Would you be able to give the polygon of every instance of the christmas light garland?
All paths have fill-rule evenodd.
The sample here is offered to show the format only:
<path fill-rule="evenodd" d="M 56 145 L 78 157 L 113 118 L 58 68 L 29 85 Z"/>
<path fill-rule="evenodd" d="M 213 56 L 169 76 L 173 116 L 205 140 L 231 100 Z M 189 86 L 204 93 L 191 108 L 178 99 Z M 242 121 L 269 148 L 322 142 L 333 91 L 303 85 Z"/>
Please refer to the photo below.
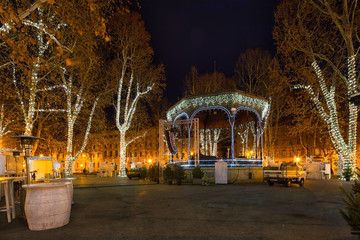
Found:
<path fill-rule="evenodd" d="M 233 91 L 229 92 L 216 94 L 188 97 L 183 99 L 171 108 L 167 113 L 167 120 L 170 121 L 174 118 L 180 113 L 185 112 L 189 114 L 193 109 L 197 109 L 201 107 L 220 106 L 226 106 L 230 111 L 232 107 L 242 106 L 247 107 L 253 109 L 264 119 L 269 111 L 269 101 L 264 100 L 241 93 L 237 91 Z"/>
<path fill-rule="evenodd" d="M 1 107 L 0 120 L 0 139 L 1 139 L 7 134 L 11 132 L 12 131 L 6 131 L 7 128 L 10 123 L 14 121 L 13 120 L 7 121 L 5 122 L 4 106 L 2 103 Z M 0 148 L 4 147 L 0 145 Z"/>
<path fill-rule="evenodd" d="M 322 119 L 324 120 L 328 127 L 330 138 L 332 141 L 339 156 L 339 164 L 338 168 L 340 173 L 345 169 L 350 169 L 353 174 L 353 177 L 355 177 L 354 173 L 356 168 L 356 143 L 357 127 L 358 107 L 353 104 L 354 103 L 349 102 L 348 142 L 347 144 L 340 131 L 339 126 L 335 94 L 335 86 L 332 84 L 328 90 L 324 77 L 318 64 L 315 60 L 312 64 L 312 66 L 319 81 L 318 80 L 321 92 L 324 97 L 327 110 L 325 110 L 322 102 L 320 102 L 319 98 L 314 92 L 311 86 L 301 85 L 296 85 L 294 89 L 303 89 L 307 91 L 319 112 Z M 348 57 L 348 77 L 346 83 L 348 96 L 356 92 L 356 72 L 355 55 Z"/>

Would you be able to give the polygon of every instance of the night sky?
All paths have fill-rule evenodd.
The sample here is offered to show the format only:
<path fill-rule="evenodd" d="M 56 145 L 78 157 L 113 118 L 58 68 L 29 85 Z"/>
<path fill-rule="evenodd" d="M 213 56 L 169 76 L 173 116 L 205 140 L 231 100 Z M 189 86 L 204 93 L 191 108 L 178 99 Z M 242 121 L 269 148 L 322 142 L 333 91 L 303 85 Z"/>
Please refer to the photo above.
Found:
<path fill-rule="evenodd" d="M 261 48 L 269 51 L 274 54 L 275 50 L 271 34 L 274 22 L 273 13 L 280 0 L 139 0 L 141 7 L 140 11 L 145 22 L 146 27 L 152 38 L 151 44 L 155 52 L 155 62 L 164 64 L 166 69 L 167 87 L 164 95 L 173 103 L 183 96 L 183 84 L 185 77 L 190 71 L 192 65 L 196 66 L 201 74 L 214 71 L 214 61 L 216 61 L 216 70 L 225 73 L 227 77 L 232 77 L 235 64 L 239 54 L 249 48 Z"/>

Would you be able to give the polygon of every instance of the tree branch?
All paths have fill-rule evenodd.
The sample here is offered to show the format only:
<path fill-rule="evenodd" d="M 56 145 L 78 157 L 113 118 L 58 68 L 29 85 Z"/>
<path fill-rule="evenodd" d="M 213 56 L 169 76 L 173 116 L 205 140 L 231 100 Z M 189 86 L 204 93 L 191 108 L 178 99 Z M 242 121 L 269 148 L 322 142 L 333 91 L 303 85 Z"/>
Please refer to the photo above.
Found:
<path fill-rule="evenodd" d="M 127 142 L 126 143 L 125 149 L 126 147 L 127 149 L 128 145 L 129 145 L 133 142 L 138 139 L 146 136 L 147 132 L 145 132 L 141 135 L 139 135 Z"/>
<path fill-rule="evenodd" d="M 29 8 L 23 12 L 21 13 L 20 18 L 23 19 L 27 17 L 30 13 L 34 11 L 39 7 L 41 6 L 41 4 L 46 2 L 49 0 L 39 0 L 37 1 Z"/>
<path fill-rule="evenodd" d="M 62 49 L 64 49 L 70 52 L 72 52 L 72 50 L 67 47 L 62 45 L 53 34 L 49 33 L 45 28 L 46 27 L 42 27 L 37 24 L 32 22 L 33 21 L 25 20 L 23 21 L 24 25 L 31 26 L 43 32 L 51 38 L 49 39 L 51 39 Z"/>
<path fill-rule="evenodd" d="M 100 98 L 96 98 L 96 100 L 94 102 L 89 118 L 86 131 L 85 134 L 83 143 L 81 148 L 78 152 L 73 158 L 73 161 L 77 159 L 77 158 L 81 153 L 85 147 L 86 147 L 88 138 L 91 128 L 92 120 L 95 110 L 97 103 L 99 99 Z"/>

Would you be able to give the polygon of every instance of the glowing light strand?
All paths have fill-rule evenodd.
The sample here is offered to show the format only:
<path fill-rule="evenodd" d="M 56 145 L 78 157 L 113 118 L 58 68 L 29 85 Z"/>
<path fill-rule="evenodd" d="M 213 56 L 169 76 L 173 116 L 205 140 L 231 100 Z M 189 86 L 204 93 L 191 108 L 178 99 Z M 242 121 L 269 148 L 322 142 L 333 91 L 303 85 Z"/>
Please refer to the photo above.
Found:
<path fill-rule="evenodd" d="M 119 79 L 118 84 L 117 101 L 115 111 L 116 109 L 116 125 L 118 129 L 120 134 L 119 138 L 120 138 L 119 146 L 120 150 L 119 159 L 119 163 L 120 167 L 119 174 L 120 177 L 126 177 L 126 148 L 128 144 L 126 140 L 126 131 L 130 128 L 136 109 L 137 104 L 141 97 L 151 91 L 154 85 L 153 83 L 145 88 L 147 90 L 141 91 L 138 81 L 136 84 L 136 89 L 135 98 L 131 99 L 132 86 L 134 79 L 134 73 L 132 72 L 130 76 L 129 84 L 127 88 L 127 94 L 126 92 L 124 111 L 122 115 L 120 114 L 122 109 L 121 101 L 123 96 L 123 90 L 122 92 L 123 87 L 125 74 L 127 68 L 126 66 L 128 61 L 124 61 L 122 68 L 122 73 Z M 121 123 L 120 119 L 124 120 Z"/>
<path fill-rule="evenodd" d="M 1 139 L 7 134 L 11 132 L 12 131 L 6 131 L 7 128 L 9 124 L 13 122 L 13 120 L 7 121 L 5 122 L 4 105 L 4 104 L 1 105 L 0 122 L 0 137 Z M 2 147 L 4 146 L 0 146 L 0 148 Z"/>
<path fill-rule="evenodd" d="M 242 156 L 246 156 L 246 152 L 248 148 L 248 136 L 249 132 L 248 134 L 249 127 L 246 127 L 243 132 L 240 132 L 239 130 L 238 135 L 240 136 L 242 144 Z"/>
<path fill-rule="evenodd" d="M 17 84 L 16 73 L 16 68 L 13 63 L 13 82 L 15 86 L 22 112 L 24 116 L 25 126 L 25 130 L 24 134 L 27 135 L 31 135 L 31 134 L 35 120 L 35 113 L 45 109 L 35 109 L 36 99 L 37 93 L 45 89 L 38 89 L 39 81 L 40 83 L 41 78 L 39 78 L 39 73 L 41 65 L 41 60 L 44 56 L 45 52 L 50 46 L 50 41 L 46 41 L 40 29 L 44 26 L 43 21 L 39 20 L 37 23 L 26 20 L 27 24 L 33 26 L 37 29 L 36 34 L 37 45 L 38 49 L 37 56 L 31 68 L 31 74 L 29 86 L 28 85 L 29 92 L 27 102 L 29 103 L 25 109 L 25 103 L 23 98 L 21 94 L 20 95 L 20 90 Z M 40 16 L 42 16 L 42 11 L 39 7 L 38 11 Z M 49 108 L 45 111 L 51 111 Z"/>
<path fill-rule="evenodd" d="M 329 91 L 327 87 L 321 70 L 316 61 L 313 61 L 312 66 L 317 76 L 320 89 L 324 97 L 326 105 L 328 111 L 326 112 L 318 96 L 316 96 L 311 86 L 298 85 L 294 88 L 301 88 L 306 90 L 311 97 L 322 118 L 327 124 L 330 136 L 339 156 L 339 172 L 341 173 L 343 169 L 349 168 L 354 173 L 356 166 L 356 143 L 357 125 L 358 107 L 351 103 L 349 103 L 348 143 L 346 143 L 339 129 L 338 117 L 337 112 L 335 94 L 335 86 L 331 85 Z M 356 55 L 348 57 L 348 74 L 347 89 L 349 95 L 356 92 L 356 79 L 355 56 Z"/>
<path fill-rule="evenodd" d="M 45 92 L 53 90 L 59 88 L 63 88 L 66 86 L 62 85 L 56 85 L 54 86 L 53 86 L 41 89 L 37 89 L 36 92 Z"/>
<path fill-rule="evenodd" d="M 74 157 L 71 157 L 70 155 L 70 161 L 67 163 L 68 165 L 67 173 L 72 173 L 72 166 L 73 164 L 83 151 L 85 148 L 86 147 L 90 131 L 91 130 L 92 120 L 99 98 L 96 98 L 95 102 L 94 103 L 89 117 L 85 134 L 82 145 L 78 152 L 76 153 Z"/>
<path fill-rule="evenodd" d="M 269 110 L 269 103 L 265 100 L 260 99 L 236 92 L 226 93 L 222 94 L 206 96 L 196 96 L 192 98 L 187 98 L 183 99 L 171 109 L 167 113 L 167 120 L 169 121 L 182 112 L 192 109 L 196 109 L 200 107 L 213 106 L 218 106 L 216 105 L 225 106 L 231 104 L 234 106 L 246 106 L 251 108 L 257 111 L 260 115 L 262 119 L 266 116 Z"/>
<path fill-rule="evenodd" d="M 34 111 L 38 112 L 67 112 L 67 110 L 65 109 L 38 109 Z"/>
<path fill-rule="evenodd" d="M 73 171 L 72 167 L 73 164 L 86 147 L 89 133 L 90 132 L 93 115 L 99 98 L 96 99 L 93 105 L 92 110 L 89 117 L 87 127 L 82 145 L 78 152 L 73 157 L 73 148 L 74 130 L 74 126 L 83 106 L 85 99 L 83 95 L 84 91 L 82 85 L 78 91 L 79 92 L 74 92 L 73 87 L 73 78 L 71 75 L 67 75 L 67 71 L 65 67 L 60 67 L 61 71 L 61 76 L 63 84 L 58 86 L 63 87 L 66 97 L 66 111 L 68 127 L 67 130 L 67 143 L 66 147 L 65 168 L 65 173 L 67 176 L 72 175 Z M 75 102 L 73 102 L 73 95 L 76 97 Z"/>

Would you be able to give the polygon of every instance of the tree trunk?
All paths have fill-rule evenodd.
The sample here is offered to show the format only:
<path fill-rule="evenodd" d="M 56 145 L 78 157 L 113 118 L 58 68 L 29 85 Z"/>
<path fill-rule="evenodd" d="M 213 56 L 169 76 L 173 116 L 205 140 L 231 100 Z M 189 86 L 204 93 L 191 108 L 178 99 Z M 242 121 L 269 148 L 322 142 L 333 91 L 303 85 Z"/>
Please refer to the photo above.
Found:
<path fill-rule="evenodd" d="M 65 175 L 67 176 L 71 176 L 73 173 L 73 168 L 72 170 L 73 164 L 73 159 L 72 155 L 73 151 L 73 125 L 70 123 L 68 123 L 67 144 L 65 162 Z"/>
<path fill-rule="evenodd" d="M 126 131 L 120 131 L 120 146 L 119 163 L 119 177 L 126 177 L 126 143 L 125 139 L 126 135 Z"/>

